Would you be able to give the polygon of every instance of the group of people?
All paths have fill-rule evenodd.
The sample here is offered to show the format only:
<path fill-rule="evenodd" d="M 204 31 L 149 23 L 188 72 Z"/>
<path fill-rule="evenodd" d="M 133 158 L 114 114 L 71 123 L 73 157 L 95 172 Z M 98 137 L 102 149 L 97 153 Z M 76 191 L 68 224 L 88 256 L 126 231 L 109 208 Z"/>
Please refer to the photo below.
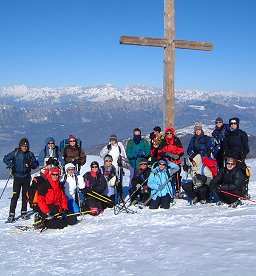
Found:
<path fill-rule="evenodd" d="M 248 191 L 247 187 L 249 177 L 246 173 L 245 159 L 249 151 L 247 134 L 239 128 L 239 118 L 230 118 L 228 124 L 224 123 L 222 118 L 218 118 L 214 121 L 216 125 L 211 137 L 205 134 L 202 127 L 202 122 L 196 121 L 194 128 L 194 133 L 187 148 L 188 162 L 183 165 L 181 159 L 185 151 L 173 128 L 167 128 L 163 133 L 159 126 L 154 127 L 153 131 L 150 135 L 150 141 L 143 137 L 139 128 L 133 129 L 133 137 L 127 141 L 126 147 L 118 140 L 115 134 L 110 135 L 108 144 L 100 151 L 100 155 L 104 162 L 102 167 L 96 160 L 90 164 L 90 170 L 82 176 L 79 171 L 86 162 L 86 155 L 74 135 L 70 135 L 68 140 L 69 144 L 61 152 L 53 137 L 46 138 L 45 145 L 37 159 L 29 149 L 29 142 L 25 137 L 20 140 L 18 148 L 6 155 L 3 160 L 14 176 L 13 187 L 13 195 L 11 201 L 9 215 L 7 222 L 15 222 L 15 211 L 18 199 L 22 189 L 22 198 L 21 215 L 22 219 L 28 219 L 27 210 L 27 199 L 26 195 L 31 183 L 31 170 L 40 167 L 40 175 L 36 181 L 40 180 L 41 184 L 38 189 L 37 204 L 35 211 L 37 220 L 42 221 L 47 228 L 63 228 L 70 224 L 76 224 L 76 213 L 87 212 L 93 215 L 98 215 L 107 207 L 113 207 L 117 202 L 117 194 L 122 197 L 122 186 L 123 166 L 125 161 L 129 163 L 130 171 L 129 198 L 130 204 L 145 203 L 152 209 L 162 208 L 168 209 L 173 200 L 181 196 L 181 188 L 185 192 L 191 205 L 199 202 L 203 204 L 209 202 L 213 193 L 218 196 L 218 204 L 227 203 L 235 207 L 240 204 L 239 197 L 245 196 Z M 219 170 L 215 174 L 208 165 L 204 163 L 205 158 L 215 160 Z M 191 180 L 181 181 L 181 169 L 191 176 Z"/>

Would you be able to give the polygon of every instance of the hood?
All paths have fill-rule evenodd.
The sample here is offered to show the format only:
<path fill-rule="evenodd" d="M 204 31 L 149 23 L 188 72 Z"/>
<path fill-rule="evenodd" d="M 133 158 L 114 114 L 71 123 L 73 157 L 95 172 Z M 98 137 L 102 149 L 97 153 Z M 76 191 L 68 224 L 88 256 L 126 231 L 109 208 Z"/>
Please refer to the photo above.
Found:
<path fill-rule="evenodd" d="M 55 139 L 52 137 L 47 137 L 45 140 L 45 145 L 49 145 L 47 144 L 52 141 L 52 143 L 53 141 L 55 145 Z"/>
<path fill-rule="evenodd" d="M 166 134 L 168 132 L 172 132 L 174 136 L 175 135 L 175 131 L 174 128 L 166 128 L 165 133 Z"/>

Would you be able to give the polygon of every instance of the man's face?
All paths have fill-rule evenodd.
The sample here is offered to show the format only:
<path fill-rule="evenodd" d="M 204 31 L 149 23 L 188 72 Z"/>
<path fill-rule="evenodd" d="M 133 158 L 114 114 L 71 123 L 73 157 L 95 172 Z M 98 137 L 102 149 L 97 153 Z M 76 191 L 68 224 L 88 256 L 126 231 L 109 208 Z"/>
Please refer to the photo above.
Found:
<path fill-rule="evenodd" d="M 55 145 L 53 141 L 51 141 L 48 143 L 48 147 L 51 149 L 53 149 Z"/>
<path fill-rule="evenodd" d="M 231 120 L 230 127 L 230 128 L 235 129 L 237 129 L 237 123 L 236 122 L 232 122 Z"/>
<path fill-rule="evenodd" d="M 111 139 L 110 142 L 111 145 L 115 145 L 116 144 L 116 140 L 115 139 Z"/>
<path fill-rule="evenodd" d="M 21 148 L 22 151 L 25 152 L 27 151 L 28 147 L 27 145 L 22 145 Z"/>
<path fill-rule="evenodd" d="M 140 135 L 141 134 L 140 131 L 134 131 L 134 135 Z"/>
<path fill-rule="evenodd" d="M 196 129 L 195 132 L 196 135 L 200 135 L 202 133 L 202 129 Z"/>

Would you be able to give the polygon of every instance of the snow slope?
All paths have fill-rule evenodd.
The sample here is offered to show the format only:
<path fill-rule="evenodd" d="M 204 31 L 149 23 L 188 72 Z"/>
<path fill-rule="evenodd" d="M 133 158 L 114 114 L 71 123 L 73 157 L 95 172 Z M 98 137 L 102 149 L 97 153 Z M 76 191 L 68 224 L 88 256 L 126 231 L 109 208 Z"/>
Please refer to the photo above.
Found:
<path fill-rule="evenodd" d="M 176 204 L 169 210 L 149 210 L 148 208 L 140 209 L 133 207 L 137 214 L 122 213 L 116 216 L 110 208 L 98 217 L 84 216 L 78 224 L 62 230 L 48 230 L 42 233 L 36 231 L 24 232 L 17 232 L 13 224 L 4 224 L 8 214 L 11 185 L 9 185 L 0 201 L 0 259 L 1 275 L 162 275 L 255 275 L 256 269 L 254 264 L 256 260 L 256 237 L 255 232 L 256 206 L 247 200 L 244 205 L 234 209 L 223 206 L 203 205 L 189 206 L 185 200 L 176 200 Z M 251 178 L 250 190 L 251 198 L 256 200 L 256 179 L 255 174 L 256 160 L 248 160 L 253 174 Z M 100 161 L 99 157 L 89 156 L 88 164 L 83 167 L 83 172 L 88 170 L 90 162 L 94 159 Z M 33 216 L 28 222 L 17 221 L 16 225 L 33 223 Z M 124 182 L 128 185 L 129 172 L 126 171 Z M 0 185 L 1 191 L 5 184 L 3 180 Z M 20 207 L 18 204 L 17 215 Z"/>

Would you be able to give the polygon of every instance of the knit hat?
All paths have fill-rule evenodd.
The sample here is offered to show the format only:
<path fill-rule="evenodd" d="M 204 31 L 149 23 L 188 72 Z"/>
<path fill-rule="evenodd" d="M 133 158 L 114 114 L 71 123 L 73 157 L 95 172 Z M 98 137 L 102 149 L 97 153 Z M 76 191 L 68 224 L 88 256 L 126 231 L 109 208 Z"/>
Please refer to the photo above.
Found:
<path fill-rule="evenodd" d="M 202 122 L 200 121 L 196 121 L 195 124 L 194 129 L 195 131 L 201 129 L 202 131 Z"/>
<path fill-rule="evenodd" d="M 217 117 L 219 118 L 216 118 L 215 123 L 220 122 L 224 123 L 223 122 L 223 119 L 221 117 Z"/>
<path fill-rule="evenodd" d="M 65 166 L 65 172 L 66 172 L 71 169 L 76 169 L 75 165 L 71 163 L 67 163 Z"/>
<path fill-rule="evenodd" d="M 104 162 L 108 160 L 114 161 L 113 160 L 113 159 L 111 155 L 109 154 L 107 154 L 104 158 Z"/>
<path fill-rule="evenodd" d="M 55 145 L 55 139 L 52 137 L 47 137 L 45 140 L 45 142 L 46 146 L 49 142 L 53 142 Z"/>
<path fill-rule="evenodd" d="M 227 157 L 226 163 L 234 163 L 232 164 L 236 165 L 236 159 L 235 159 L 231 157 L 229 157 L 228 159 Z"/>
<path fill-rule="evenodd" d="M 148 160 L 144 158 L 142 158 L 139 163 L 139 165 L 146 164 L 148 164 Z"/>
<path fill-rule="evenodd" d="M 19 147 L 24 146 L 30 147 L 29 146 L 29 142 L 27 138 L 22 138 L 19 143 Z"/>
<path fill-rule="evenodd" d="M 92 161 L 94 162 L 91 162 L 90 167 L 93 168 L 91 167 L 95 165 L 99 167 L 99 163 L 96 161 Z"/>
<path fill-rule="evenodd" d="M 161 132 L 161 130 L 160 126 L 155 126 L 153 129 L 154 131 Z"/>
<path fill-rule="evenodd" d="M 73 135 L 69 135 L 69 141 L 72 140 L 76 140 L 76 137 Z"/>
<path fill-rule="evenodd" d="M 110 141 L 113 140 L 117 141 L 117 136 L 115 134 L 111 134 L 109 138 Z"/>

